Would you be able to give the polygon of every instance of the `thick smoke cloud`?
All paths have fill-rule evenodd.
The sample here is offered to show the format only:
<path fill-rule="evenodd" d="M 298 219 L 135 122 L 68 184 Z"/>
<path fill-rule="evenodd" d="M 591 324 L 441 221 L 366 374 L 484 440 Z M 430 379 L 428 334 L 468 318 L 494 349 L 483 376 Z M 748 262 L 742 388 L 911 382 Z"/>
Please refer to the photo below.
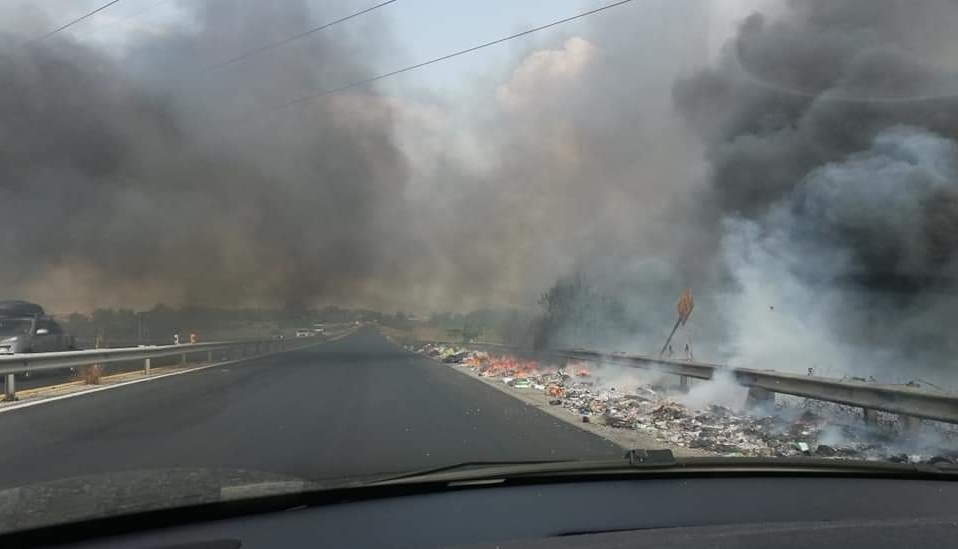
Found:
<path fill-rule="evenodd" d="M 708 14 L 692 4 L 655 0 L 639 8 L 598 15 L 579 28 L 543 37 L 515 53 L 515 63 L 477 88 L 493 91 L 465 104 L 466 114 L 454 105 L 439 104 L 458 123 L 467 123 L 469 139 L 454 149 L 444 142 L 433 150 L 427 176 L 414 184 L 440 206 L 426 212 L 420 223 L 441 229 L 429 249 L 439 257 L 456 259 L 446 267 L 464 284 L 455 286 L 498 305 L 516 305 L 537 309 L 536 300 L 558 279 L 573 275 L 601 288 L 601 293 L 621 300 L 632 325 L 642 325 L 641 336 L 660 340 L 661 326 L 668 324 L 683 285 L 708 273 L 712 255 L 694 217 L 687 215 L 694 193 L 704 182 L 700 144 L 675 115 L 670 92 L 674 81 L 706 59 Z M 634 333 L 626 343 L 622 331 L 613 329 L 602 343 L 642 344 Z M 572 325 L 566 332 L 583 333 Z M 680 28 L 688 34 L 669 31 Z"/>
<path fill-rule="evenodd" d="M 675 85 L 676 105 L 705 140 L 711 173 L 708 197 L 719 209 L 723 259 L 738 286 L 726 293 L 723 305 L 732 333 L 725 350 L 741 362 L 800 370 L 811 366 L 834 374 L 851 372 L 904 381 L 918 375 L 944 375 L 956 347 L 948 324 L 958 311 L 958 239 L 958 82 L 954 56 L 958 6 L 948 0 L 922 2 L 906 6 L 896 1 L 792 2 L 777 18 L 754 14 L 745 20 L 715 67 Z"/>
<path fill-rule="evenodd" d="M 17 82 L 0 113 L 8 161 L 3 162 L 3 256 L 18 258 L 0 270 L 6 291 L 31 297 L 62 311 L 108 304 L 143 306 L 157 301 L 224 305 L 341 303 L 420 311 L 490 307 L 531 307 L 556 277 L 587 268 L 614 284 L 634 285 L 635 272 L 670 278 L 673 261 L 701 268 L 695 233 L 666 228 L 690 188 L 699 183 L 702 164 L 689 159 L 697 143 L 673 120 L 670 84 L 702 50 L 666 28 L 699 24 L 697 10 L 661 0 L 651 3 L 655 21 L 636 11 L 600 16 L 583 33 L 547 34 L 516 52 L 514 64 L 482 81 L 475 92 L 446 100 L 426 94 L 385 97 L 371 87 L 332 96 L 274 113 L 257 113 L 258 108 L 374 74 L 371 65 L 395 67 L 388 28 L 373 14 L 243 62 L 209 71 L 204 67 L 355 8 L 305 1 L 276 3 L 215 1 L 179 3 L 182 22 L 131 39 L 121 48 L 96 46 L 61 36 L 2 61 L 3 81 Z M 7 16 L 6 42 L 13 45 L 54 25 L 30 5 Z M 682 52 L 680 64 L 661 51 Z"/>
<path fill-rule="evenodd" d="M 356 8 L 350 4 L 214 0 L 179 3 L 181 21 L 113 48 L 61 36 L 0 59 L 0 255 L 0 281 L 6 292 L 31 297 L 64 311 L 96 305 L 149 305 L 157 301 L 221 305 L 338 303 L 420 311 L 509 306 L 530 307 L 558 280 L 580 279 L 620 317 L 599 339 L 568 342 L 655 353 L 672 324 L 675 300 L 685 287 L 693 288 L 697 304 L 689 328 L 700 357 L 755 366 L 834 373 L 878 373 L 898 379 L 935 374 L 953 350 L 948 321 L 958 313 L 956 147 L 958 136 L 957 8 L 950 0 L 934 0 L 907 6 L 888 0 L 757 2 L 754 14 L 729 1 L 718 15 L 740 21 L 727 42 L 722 21 L 696 3 L 653 0 L 597 15 L 574 27 L 535 36 L 516 50 L 511 65 L 476 80 L 467 92 L 445 96 L 404 88 L 388 96 L 371 86 L 273 112 L 261 108 L 399 65 L 385 21 L 374 14 L 244 62 L 216 69 L 204 67 Z M 0 40 L 8 49 L 54 25 L 35 8 L 4 8 Z M 725 41 L 714 58 L 710 46 Z"/>
<path fill-rule="evenodd" d="M 316 101 L 278 113 L 264 113 L 261 107 L 372 74 L 365 64 L 378 58 L 389 39 L 372 42 L 346 32 L 331 32 L 272 56 L 268 53 L 246 63 L 209 71 L 205 66 L 303 29 L 306 22 L 325 20 L 351 9 L 348 5 L 272 2 L 216 0 L 180 3 L 182 20 L 189 21 L 137 39 L 122 53 L 71 38 L 66 34 L 0 57 L 0 213 L 4 238 L 0 239 L 2 285 L 63 310 L 94 305 L 170 303 L 303 305 L 367 293 L 395 263 L 395 253 L 409 253 L 401 199 L 408 177 L 406 161 L 395 142 L 392 108 L 371 90 Z M 6 25 L 4 44 L 17 44 L 54 25 L 33 10 L 9 8 L 7 22 L 33 20 L 21 34 L 15 24 Z M 377 31 L 377 19 L 371 16 L 359 25 L 359 31 Z"/>

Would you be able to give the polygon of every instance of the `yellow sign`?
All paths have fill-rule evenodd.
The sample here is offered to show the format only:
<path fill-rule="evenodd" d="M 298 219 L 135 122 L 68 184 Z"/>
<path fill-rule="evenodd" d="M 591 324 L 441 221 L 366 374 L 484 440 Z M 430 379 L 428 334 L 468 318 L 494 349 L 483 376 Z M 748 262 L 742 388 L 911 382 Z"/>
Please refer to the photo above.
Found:
<path fill-rule="evenodd" d="M 680 323 L 684 325 L 690 316 L 694 307 L 694 300 L 690 290 L 686 289 L 680 298 L 677 305 L 677 310 Z"/>

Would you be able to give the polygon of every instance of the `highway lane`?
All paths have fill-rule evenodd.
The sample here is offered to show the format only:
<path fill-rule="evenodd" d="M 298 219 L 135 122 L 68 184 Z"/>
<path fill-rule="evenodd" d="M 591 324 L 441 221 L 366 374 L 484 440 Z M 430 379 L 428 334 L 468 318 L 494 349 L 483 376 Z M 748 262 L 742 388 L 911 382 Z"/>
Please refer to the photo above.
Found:
<path fill-rule="evenodd" d="M 371 328 L 363 328 L 347 338 L 314 347 L 216 367 L 0 414 L 0 488 L 94 473 L 178 467 L 238 468 L 279 473 L 310 479 L 328 479 L 414 470 L 466 461 L 613 457 L 623 454 L 617 446 L 544 413 L 482 383 L 391 344 Z"/>

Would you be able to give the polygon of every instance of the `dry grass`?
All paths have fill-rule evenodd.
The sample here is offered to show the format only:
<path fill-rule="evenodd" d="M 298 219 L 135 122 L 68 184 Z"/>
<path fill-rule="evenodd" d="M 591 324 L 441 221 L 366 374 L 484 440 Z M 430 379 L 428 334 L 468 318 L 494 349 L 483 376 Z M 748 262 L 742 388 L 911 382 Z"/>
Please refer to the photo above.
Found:
<path fill-rule="evenodd" d="M 82 367 L 79 372 L 79 379 L 88 385 L 100 385 L 104 372 L 104 367 L 101 363 L 100 364 Z"/>

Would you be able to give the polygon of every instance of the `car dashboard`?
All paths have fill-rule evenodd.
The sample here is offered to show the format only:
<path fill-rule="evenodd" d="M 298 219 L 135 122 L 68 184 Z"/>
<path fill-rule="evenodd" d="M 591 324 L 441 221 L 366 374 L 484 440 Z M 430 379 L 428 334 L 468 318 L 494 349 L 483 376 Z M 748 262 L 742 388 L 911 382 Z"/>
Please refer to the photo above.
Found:
<path fill-rule="evenodd" d="M 46 538 L 26 535 L 7 539 L 4 548 L 53 543 L 77 549 L 136 548 L 163 549 L 366 547 L 620 547 L 631 546 L 668 547 L 885 547 L 954 545 L 958 537 L 958 484 L 948 480 L 783 476 L 676 478 L 606 479 L 512 485 L 505 483 L 452 483 L 439 490 L 415 490 L 401 496 L 348 498 L 331 502 L 198 522 L 184 514 L 182 524 L 160 526 L 127 518 L 120 535 L 101 522 L 88 531 L 73 530 L 73 536 L 95 536 L 81 541 L 67 535 L 58 539 L 55 530 L 46 530 Z"/>

